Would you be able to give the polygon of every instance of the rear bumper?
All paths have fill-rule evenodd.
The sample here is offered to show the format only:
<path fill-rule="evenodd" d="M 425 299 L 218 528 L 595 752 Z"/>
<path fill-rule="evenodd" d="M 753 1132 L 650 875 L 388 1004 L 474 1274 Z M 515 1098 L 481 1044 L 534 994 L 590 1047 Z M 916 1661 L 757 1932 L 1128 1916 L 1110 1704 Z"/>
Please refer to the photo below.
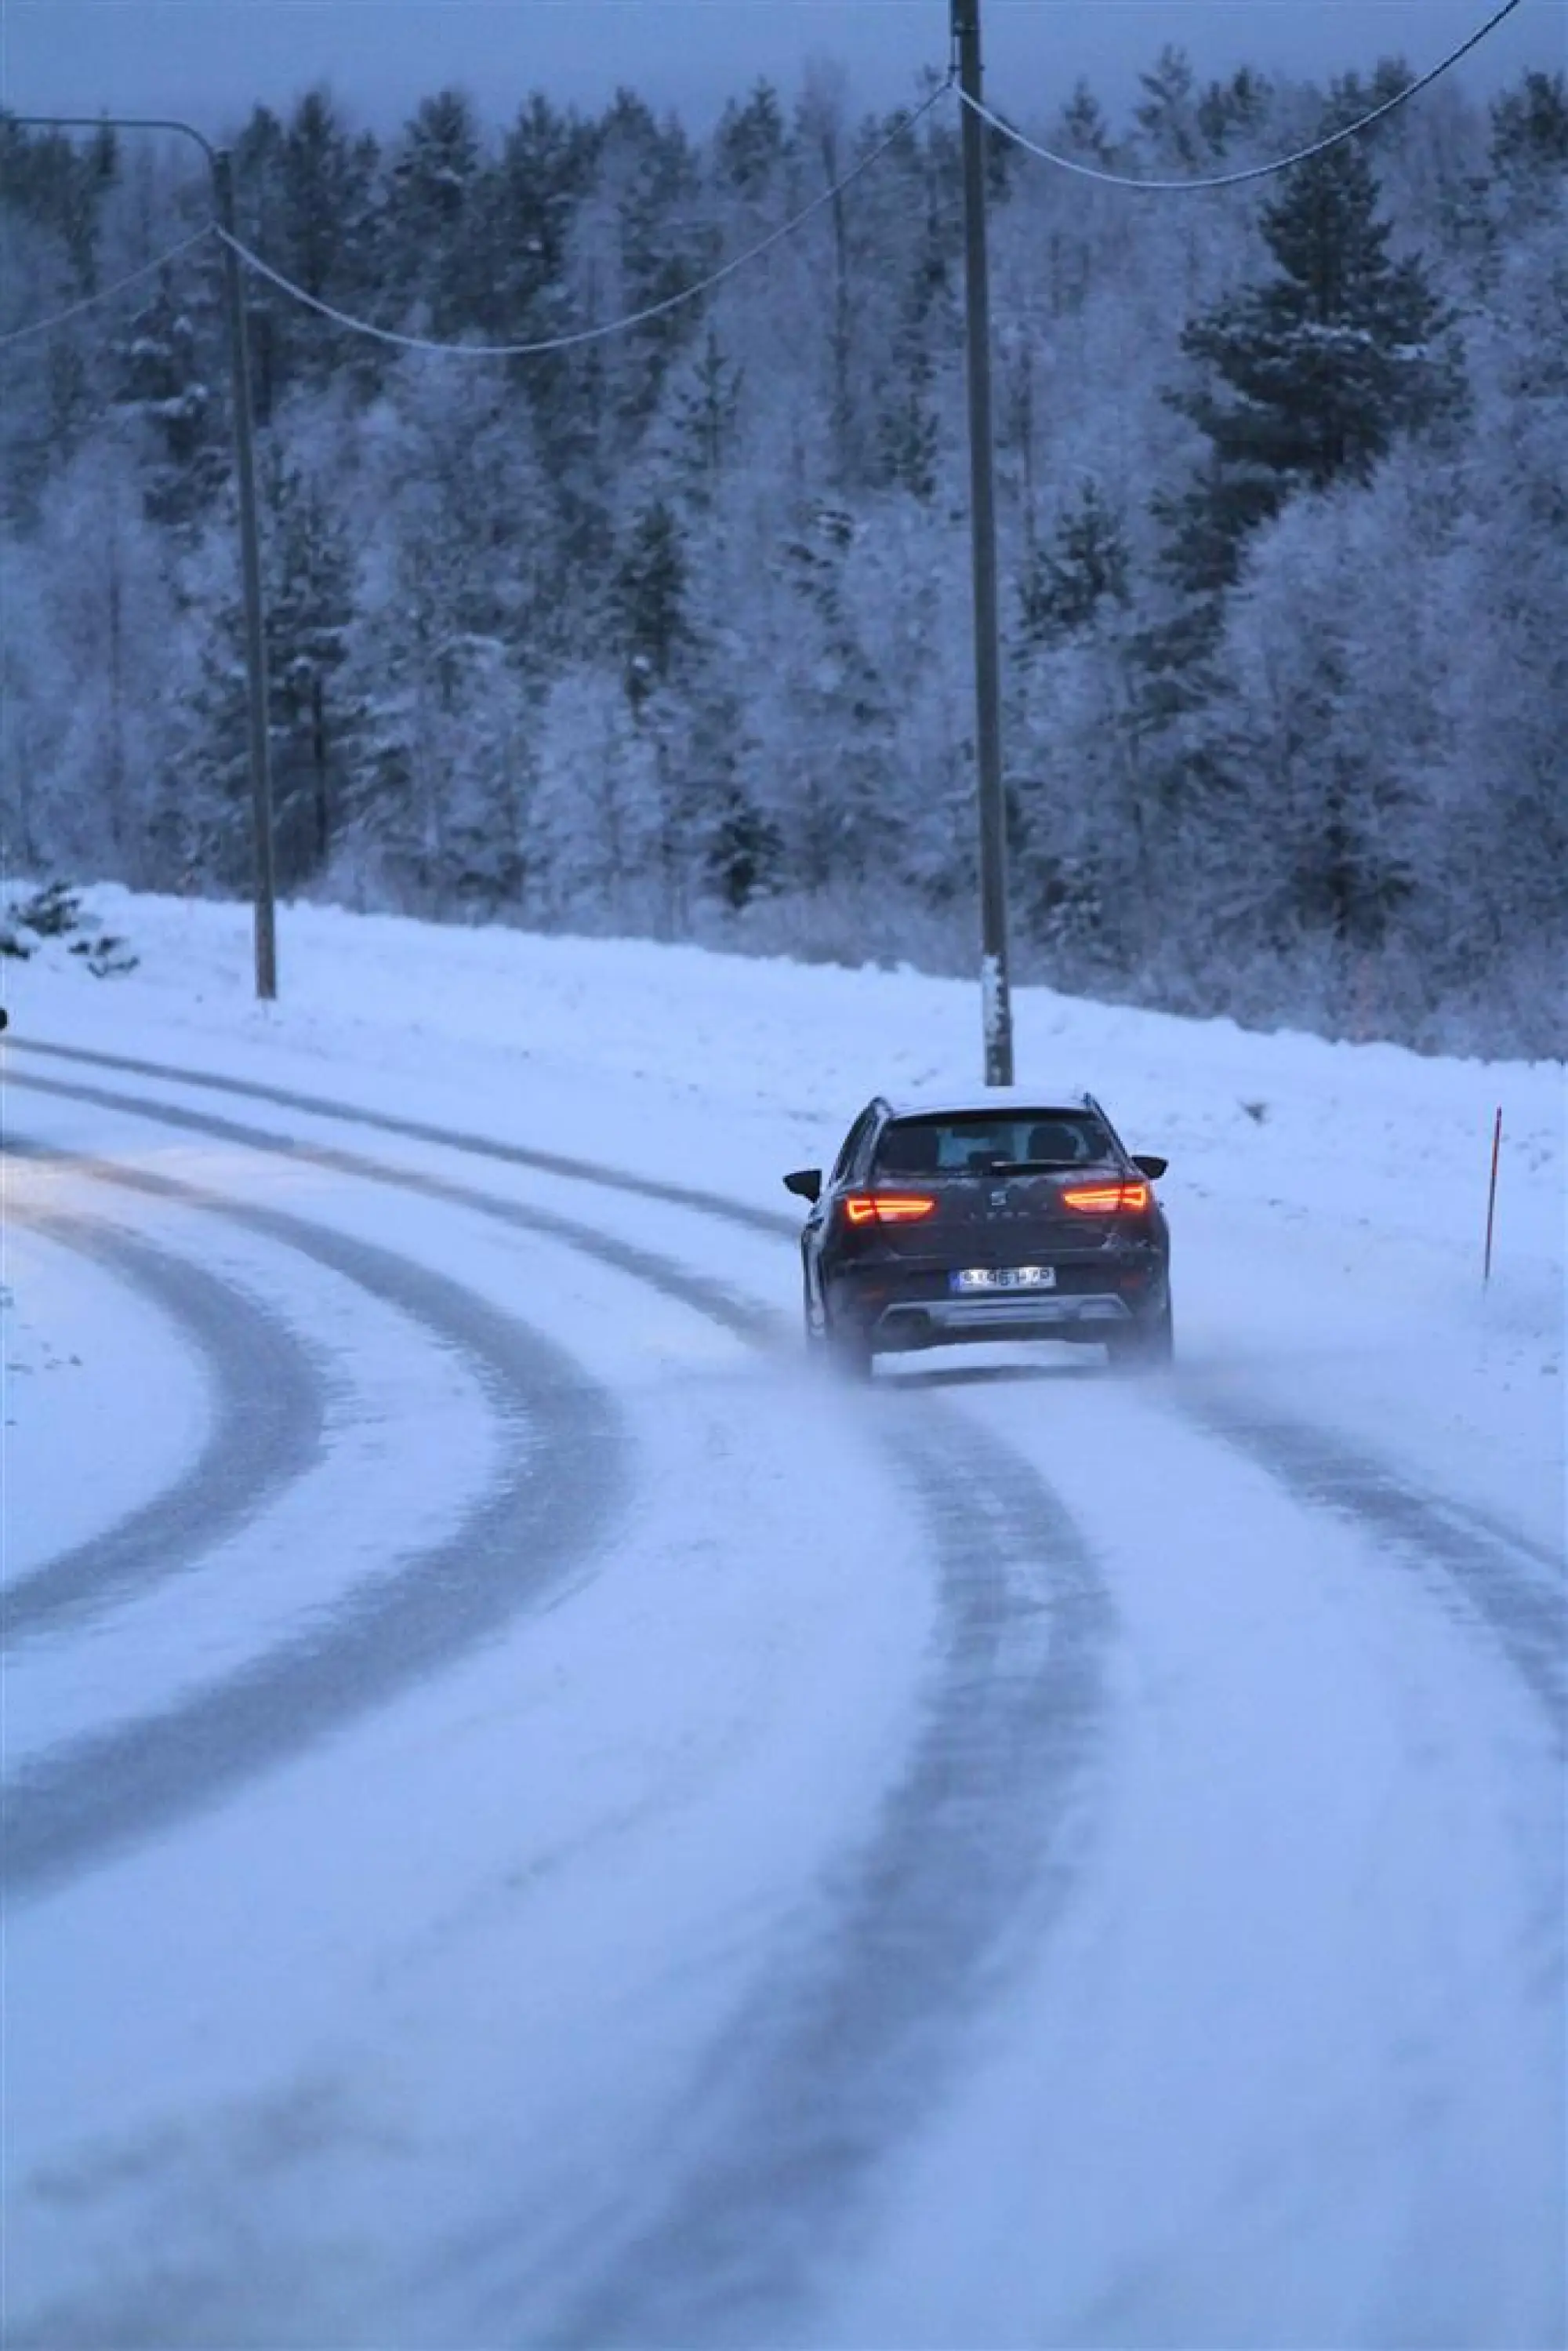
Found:
<path fill-rule="evenodd" d="M 1051 1338 L 1070 1341 L 1103 1338 L 1109 1330 L 1128 1327 L 1135 1318 L 1128 1301 L 1118 1294 L 1097 1294 L 1038 1297 L 956 1298 L 892 1303 L 867 1322 L 873 1344 L 892 1350 L 973 1342 Z"/>
<path fill-rule="evenodd" d="M 949 1267 L 930 1264 L 896 1264 L 884 1256 L 841 1266 L 829 1272 L 826 1303 L 831 1325 L 858 1331 L 875 1350 L 904 1350 L 975 1342 L 1023 1340 L 1101 1341 L 1160 1319 L 1168 1307 L 1168 1265 L 1162 1251 L 1085 1251 L 1075 1259 L 1055 1257 L 1056 1284 L 1052 1289 L 993 1293 L 953 1291 Z"/>

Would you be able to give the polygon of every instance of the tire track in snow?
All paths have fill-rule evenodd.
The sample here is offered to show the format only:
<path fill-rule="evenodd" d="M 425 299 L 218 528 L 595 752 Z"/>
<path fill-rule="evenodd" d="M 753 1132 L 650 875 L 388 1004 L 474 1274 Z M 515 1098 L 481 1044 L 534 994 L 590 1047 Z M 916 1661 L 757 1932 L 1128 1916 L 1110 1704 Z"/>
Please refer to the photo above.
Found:
<path fill-rule="evenodd" d="M 193 1071 L 159 1062 L 8 1036 L 0 1050 L 0 1061 L 15 1050 L 277 1106 L 384 1134 L 687 1208 L 762 1233 L 797 1236 L 800 1223 L 785 1214 L 757 1208 L 701 1189 L 609 1168 L 601 1164 L 528 1146 L 510 1144 L 477 1134 L 450 1130 L 392 1113 L 344 1106 L 327 1098 L 260 1081 Z"/>
<path fill-rule="evenodd" d="M 1115 1613 L 1093 1553 L 1046 1479 L 1020 1454 L 931 1399 L 914 1428 L 905 1399 L 888 1397 L 881 1434 L 929 1523 L 939 1572 L 939 1633 L 918 1740 L 870 1840 L 835 1876 L 798 1952 L 764 1988 L 741 2028 L 712 2056 L 685 2168 L 663 2209 L 648 2212 L 592 2297 L 550 2340 L 642 2341 L 666 2315 L 694 2340 L 752 2303 L 773 2314 L 801 2297 L 832 2234 L 850 2230 L 879 2160 L 929 2106 L 1009 1951 L 1049 1931 L 1080 1868 L 1104 1719 Z M 779 1314 L 668 1259 L 572 1219 L 444 1179 L 143 1098 L 28 1076 L 13 1083 L 439 1199 L 575 1248 L 705 1315 L 758 1348 L 777 1349 L 792 1326 Z M 498 2324 L 513 2302 L 518 2227 L 511 2218 L 455 2254 L 469 2282 L 481 2263 L 497 2276 Z M 632 1177 L 615 1187 L 667 1198 L 667 1190 Z M 615 2214 L 595 2219 L 595 2244 L 614 2234 Z"/>
<path fill-rule="evenodd" d="M 245 1780 L 294 1755 L 460 1656 L 523 1611 L 557 1593 L 570 1571 L 606 1535 L 628 1488 L 622 1428 L 611 1397 L 551 1342 L 442 1275 L 287 1212 L 235 1204 L 168 1177 L 59 1157 L 8 1138 L 8 1148 L 31 1150 L 106 1183 L 199 1209 L 279 1241 L 416 1321 L 470 1364 L 502 1423 L 502 1476 L 446 1540 L 337 1605 L 326 1627 L 279 1647 L 168 1711 L 99 1738 L 79 1740 L 14 1778 L 4 1793 L 0 1886 L 9 1898 L 34 1892 L 224 1795 Z"/>
<path fill-rule="evenodd" d="M 471 1210 L 528 1233 L 559 1240 L 686 1305 L 738 1337 L 758 1344 L 778 1342 L 787 1326 L 777 1313 L 717 1281 L 676 1266 L 672 1260 L 573 1218 L 415 1169 L 401 1167 L 338 1146 L 319 1144 L 159 1101 L 51 1079 L 7 1075 L 10 1086 L 148 1120 L 187 1133 L 358 1179 L 388 1186 Z M 627 1188 L 646 1189 L 639 1182 Z"/>
<path fill-rule="evenodd" d="M 195 1458 L 176 1481 L 101 1533 L 70 1547 L 15 1580 L 0 1599 L 0 1625 L 5 1650 L 63 1624 L 75 1625 L 137 1593 L 175 1577 L 224 1541 L 322 1457 L 333 1382 L 325 1358 L 244 1290 L 117 1228 L 12 1200 L 7 1210 L 18 1220 L 99 1263 L 168 1316 L 208 1368 L 214 1399 L 214 1422 Z M 20 1157 L 27 1147 L 8 1137 L 7 1148 Z"/>
<path fill-rule="evenodd" d="M 835 1875 L 798 1951 L 763 1982 L 723 2043 L 648 2174 L 675 2159 L 676 2179 L 628 2233 L 624 2207 L 606 2210 L 577 2254 L 593 2286 L 544 2320 L 545 2340 L 589 2347 L 747 2343 L 789 2337 L 789 2321 L 829 2284 L 834 2259 L 851 2255 L 866 2199 L 884 2156 L 917 2128 L 957 2064 L 967 2022 L 979 2013 L 1014 1956 L 1033 1956 L 1071 1897 L 1095 1836 L 1096 1766 L 1105 1735 L 1115 1611 L 1095 1557 L 1045 1479 L 1011 1447 L 937 1405 L 888 1440 L 935 1531 L 939 1565 L 940 1637 L 921 1733 L 869 1839 Z M 518 2230 L 458 2249 L 455 2264 L 469 2284 L 486 2277 L 478 2312 L 507 2343 L 540 2338 L 518 2329 Z"/>
<path fill-rule="evenodd" d="M 1557 1565 L 1544 1549 L 1498 1526 L 1483 1513 L 1418 1489 L 1385 1466 L 1373 1462 L 1332 1432 L 1249 1404 L 1238 1405 L 1202 1391 L 1182 1408 L 1202 1428 L 1245 1453 L 1309 1508 L 1327 1510 L 1373 1533 L 1388 1554 L 1423 1574 L 1436 1570 L 1497 1644 L 1543 1708 L 1561 1743 L 1568 1744 L 1568 1598 L 1559 1573 L 1549 1580 L 1542 1570 Z"/>

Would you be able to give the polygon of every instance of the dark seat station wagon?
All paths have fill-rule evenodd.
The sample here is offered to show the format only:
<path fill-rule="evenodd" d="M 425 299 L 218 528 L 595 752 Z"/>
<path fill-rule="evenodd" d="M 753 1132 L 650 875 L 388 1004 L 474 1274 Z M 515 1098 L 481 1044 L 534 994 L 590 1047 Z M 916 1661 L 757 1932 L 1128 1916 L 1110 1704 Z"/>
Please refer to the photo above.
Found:
<path fill-rule="evenodd" d="M 1167 1364 L 1174 1353 L 1168 1228 L 1154 1187 L 1168 1165 L 1163 1157 L 1129 1154 L 1096 1098 L 1084 1091 L 1055 1094 L 999 1088 L 939 1103 L 877 1097 L 856 1118 L 825 1181 L 820 1169 L 799 1170 L 783 1178 L 788 1188 L 810 1205 L 801 1240 L 806 1339 L 852 1373 L 868 1374 L 876 1353 L 978 1342 L 1040 1340 L 1099 1343 L 1121 1367 Z"/>

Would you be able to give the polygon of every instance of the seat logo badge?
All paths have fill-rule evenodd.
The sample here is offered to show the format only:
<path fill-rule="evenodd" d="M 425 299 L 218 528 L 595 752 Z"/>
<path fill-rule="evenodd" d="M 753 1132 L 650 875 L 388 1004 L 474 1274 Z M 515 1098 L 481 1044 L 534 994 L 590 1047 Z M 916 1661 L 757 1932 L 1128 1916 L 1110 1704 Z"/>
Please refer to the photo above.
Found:
<path fill-rule="evenodd" d="M 993 1208 L 999 1209 L 1005 1207 L 1008 1196 L 1007 1189 L 1003 1187 L 993 1191 L 990 1196 L 989 1205 Z"/>

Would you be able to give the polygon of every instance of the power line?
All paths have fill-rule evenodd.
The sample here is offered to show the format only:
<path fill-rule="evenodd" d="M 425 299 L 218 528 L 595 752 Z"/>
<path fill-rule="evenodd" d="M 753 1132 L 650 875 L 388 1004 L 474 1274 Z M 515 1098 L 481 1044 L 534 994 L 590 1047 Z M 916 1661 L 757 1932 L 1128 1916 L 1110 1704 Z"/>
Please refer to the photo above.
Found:
<path fill-rule="evenodd" d="M 950 75 L 884 139 L 837 181 L 775 231 L 702 279 L 657 302 L 615 320 L 545 339 L 501 345 L 445 342 L 402 334 L 350 316 L 298 287 L 238 240 L 220 229 L 217 235 L 248 267 L 298 302 L 341 328 L 400 350 L 482 360 L 542 356 L 604 340 L 650 322 L 709 292 L 782 242 L 865 173 L 946 96 L 953 82 Z"/>
<path fill-rule="evenodd" d="M 1150 179 L 1131 177 L 1105 171 L 1039 145 L 981 103 L 959 90 L 961 101 L 1009 141 L 1060 169 L 1100 183 L 1139 192 L 1180 193 L 1221 189 L 1273 176 L 1323 153 L 1345 141 L 1357 136 L 1422 92 L 1479 46 L 1524 1 L 1505 0 L 1493 15 L 1438 64 L 1362 117 L 1307 146 L 1271 162 L 1218 175 L 1184 179 Z"/>
<path fill-rule="evenodd" d="M 214 230 L 216 224 L 209 221 L 200 230 L 104 288 L 50 317 L 0 336 L 0 350 L 52 331 L 78 316 L 113 299 L 123 291 L 160 271 L 204 242 Z"/>

